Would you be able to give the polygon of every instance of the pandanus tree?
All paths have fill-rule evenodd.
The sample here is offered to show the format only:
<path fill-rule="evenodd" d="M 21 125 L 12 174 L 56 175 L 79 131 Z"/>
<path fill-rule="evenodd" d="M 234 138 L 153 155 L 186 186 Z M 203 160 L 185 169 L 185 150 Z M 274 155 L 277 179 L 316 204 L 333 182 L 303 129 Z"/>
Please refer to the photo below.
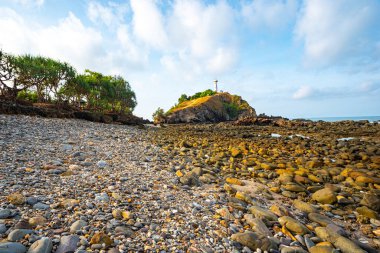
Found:
<path fill-rule="evenodd" d="M 22 88 L 18 87 L 18 83 L 16 78 L 17 78 L 21 61 L 21 58 L 10 54 L 8 54 L 0 50 L 0 95 L 14 99 L 16 98 L 18 92 L 22 90 Z"/>
<path fill-rule="evenodd" d="M 60 104 L 64 99 L 69 103 L 80 106 L 82 101 L 87 102 L 87 109 L 100 111 L 127 112 L 132 112 L 137 104 L 135 94 L 132 90 L 128 82 L 120 76 L 109 76 L 93 71 L 87 70 L 82 74 L 78 75 L 75 70 L 70 64 L 41 56 L 35 56 L 27 55 L 15 56 L 7 54 L 0 50 L 0 95 L 9 97 L 13 99 L 19 95 L 20 98 L 31 100 L 29 95 L 33 93 L 33 101 L 44 102 L 53 100 Z"/>

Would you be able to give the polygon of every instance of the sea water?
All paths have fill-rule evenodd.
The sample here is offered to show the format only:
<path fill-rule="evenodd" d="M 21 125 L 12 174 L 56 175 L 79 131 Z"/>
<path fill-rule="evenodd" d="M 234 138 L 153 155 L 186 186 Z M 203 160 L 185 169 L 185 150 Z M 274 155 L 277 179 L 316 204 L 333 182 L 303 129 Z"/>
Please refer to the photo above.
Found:
<path fill-rule="evenodd" d="M 380 116 L 357 116 L 353 117 L 317 117 L 305 118 L 314 121 L 318 121 L 320 120 L 328 122 L 332 122 L 349 120 L 358 121 L 363 120 L 367 120 L 370 122 L 380 121 Z"/>

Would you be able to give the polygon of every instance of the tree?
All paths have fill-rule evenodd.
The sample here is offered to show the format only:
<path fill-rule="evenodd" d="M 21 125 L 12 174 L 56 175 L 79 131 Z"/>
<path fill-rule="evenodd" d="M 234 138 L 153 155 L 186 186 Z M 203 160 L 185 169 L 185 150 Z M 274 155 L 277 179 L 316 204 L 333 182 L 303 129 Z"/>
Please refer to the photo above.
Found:
<path fill-rule="evenodd" d="M 15 81 L 15 79 L 17 75 L 17 67 L 16 65 L 17 57 L 6 53 L 1 50 L 0 51 L 0 95 L 10 97 L 14 99 L 16 98 L 18 92 L 17 87 Z"/>
<path fill-rule="evenodd" d="M 159 124 L 165 121 L 165 116 L 164 111 L 163 109 L 159 107 L 153 114 L 153 119 L 155 124 Z"/>
<path fill-rule="evenodd" d="M 186 94 L 182 94 L 178 100 L 178 104 L 179 104 L 185 101 L 189 100 L 189 98 Z"/>

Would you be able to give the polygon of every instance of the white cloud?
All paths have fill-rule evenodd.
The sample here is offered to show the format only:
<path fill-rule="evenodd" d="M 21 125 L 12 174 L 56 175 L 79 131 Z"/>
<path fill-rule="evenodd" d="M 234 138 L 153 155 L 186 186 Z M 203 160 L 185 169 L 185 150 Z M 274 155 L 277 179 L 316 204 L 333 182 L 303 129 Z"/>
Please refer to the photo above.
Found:
<path fill-rule="evenodd" d="M 84 25 L 81 20 L 72 13 L 69 13 L 67 17 L 61 20 L 56 24 L 44 27 L 34 23 L 29 23 L 21 16 L 11 9 L 5 8 L 0 8 L 0 29 L 3 34 L 0 46 L 4 51 L 16 54 L 21 54 L 25 53 L 38 54 L 69 62 L 80 71 L 88 68 L 97 71 L 116 74 L 117 73 L 121 74 L 125 72 L 127 68 L 140 68 L 147 62 L 147 55 L 144 50 L 133 42 L 128 27 L 121 25 L 117 28 L 116 39 L 109 39 L 103 36 L 100 31 Z"/>
<path fill-rule="evenodd" d="M 168 39 L 165 31 L 164 24 L 164 19 L 156 4 L 156 1 L 148 0 L 131 0 L 131 6 L 133 13 L 133 21 L 132 19 L 133 27 L 133 31 L 137 38 L 138 38 L 144 42 L 148 45 L 158 49 L 164 48 L 168 43 Z"/>
<path fill-rule="evenodd" d="M 314 94 L 314 89 L 310 86 L 304 85 L 306 86 L 302 86 L 292 95 L 293 99 L 304 99 L 310 97 Z"/>
<path fill-rule="evenodd" d="M 31 5 L 42 6 L 44 4 L 44 0 L 10 0 L 16 3 L 21 4 L 26 6 Z"/>
<path fill-rule="evenodd" d="M 242 6 L 242 15 L 246 22 L 255 29 L 258 30 L 269 28 L 272 29 L 279 29 L 283 28 L 291 22 L 296 17 L 298 6 L 298 0 L 287 0 L 283 1 L 271 0 L 254 0 L 248 3 L 244 3 Z"/>
<path fill-rule="evenodd" d="M 172 63 L 175 60 L 177 68 L 183 68 L 188 74 L 190 72 L 196 75 L 200 75 L 206 73 L 217 75 L 229 70 L 236 62 L 238 55 L 237 37 L 235 27 L 235 10 L 224 1 L 219 1 L 214 4 L 207 5 L 203 2 L 198 0 L 179 0 L 174 2 L 172 12 L 167 19 L 167 26 L 169 37 L 171 44 L 165 49 L 173 54 L 170 57 Z"/>
<path fill-rule="evenodd" d="M 296 38 L 300 40 L 304 43 L 305 53 L 305 62 L 306 66 L 317 67 L 323 67 L 338 63 L 351 61 L 357 58 L 368 57 L 367 51 L 375 46 L 368 33 L 368 28 L 379 26 L 376 19 L 380 10 L 378 2 L 374 0 L 364 0 L 360 1 L 354 0 L 321 0 L 317 1 L 309 0 L 305 0 L 302 12 L 295 29 Z"/>

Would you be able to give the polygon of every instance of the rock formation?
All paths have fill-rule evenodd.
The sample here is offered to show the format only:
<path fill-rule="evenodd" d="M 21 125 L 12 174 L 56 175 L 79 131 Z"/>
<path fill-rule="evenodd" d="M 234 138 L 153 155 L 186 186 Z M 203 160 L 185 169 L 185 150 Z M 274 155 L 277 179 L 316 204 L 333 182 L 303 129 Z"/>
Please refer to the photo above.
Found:
<path fill-rule="evenodd" d="M 255 109 L 253 108 L 244 100 L 240 96 L 234 95 L 225 92 L 223 93 L 218 93 L 214 95 L 183 102 L 168 111 L 165 118 L 166 123 L 179 123 L 214 122 L 220 122 L 241 119 L 247 117 L 256 117 Z"/>

